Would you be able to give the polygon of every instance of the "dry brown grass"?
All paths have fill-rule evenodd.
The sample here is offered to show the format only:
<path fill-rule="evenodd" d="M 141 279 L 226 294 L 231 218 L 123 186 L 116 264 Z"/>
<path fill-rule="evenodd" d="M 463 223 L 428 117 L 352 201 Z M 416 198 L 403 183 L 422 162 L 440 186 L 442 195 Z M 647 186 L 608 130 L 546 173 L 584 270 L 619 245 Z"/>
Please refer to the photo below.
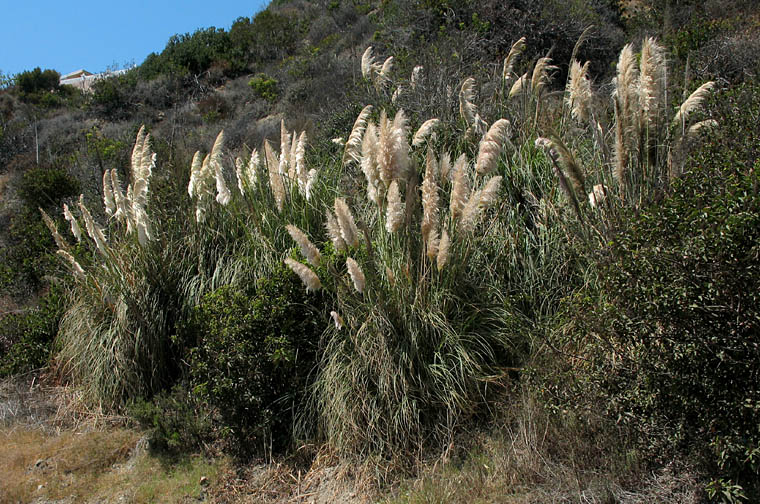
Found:
<path fill-rule="evenodd" d="M 109 490 L 102 482 L 103 475 L 111 470 L 114 465 L 126 461 L 140 436 L 138 432 L 122 429 L 86 432 L 65 431 L 59 434 L 47 433 L 40 429 L 11 428 L 0 431 L 0 467 L 5 468 L 0 487 L 3 502 L 28 502 L 40 497 L 52 499 L 72 498 L 80 502 L 99 490 Z"/>
<path fill-rule="evenodd" d="M 503 420 L 503 424 L 483 433 L 473 434 L 457 453 L 448 453 L 424 465 L 420 476 L 408 482 L 383 501 L 388 504 L 411 503 L 561 503 L 570 502 L 599 503 L 616 502 L 621 503 L 668 502 L 691 503 L 700 502 L 701 490 L 692 471 L 675 463 L 653 474 L 645 472 L 635 452 L 626 450 L 621 438 L 616 437 L 614 429 L 571 417 L 569 413 L 550 415 L 528 398 L 522 398 L 522 404 L 514 404 Z"/>

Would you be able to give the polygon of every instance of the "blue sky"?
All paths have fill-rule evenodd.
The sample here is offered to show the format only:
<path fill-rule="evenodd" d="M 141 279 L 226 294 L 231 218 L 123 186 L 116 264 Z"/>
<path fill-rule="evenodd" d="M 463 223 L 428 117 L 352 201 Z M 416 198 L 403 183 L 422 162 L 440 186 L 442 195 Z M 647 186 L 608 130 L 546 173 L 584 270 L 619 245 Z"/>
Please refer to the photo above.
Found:
<path fill-rule="evenodd" d="M 243 16 L 250 17 L 269 4 L 269 0 L 147 0 L 70 0 L 0 0 L 0 11 L 3 21 L 0 31 L 0 71 L 9 76 L 38 66 L 43 69 L 52 68 L 63 74 L 82 68 L 95 73 L 116 65 L 121 68 L 127 63 L 141 64 L 149 53 L 162 51 L 167 41 L 173 34 L 190 32 L 211 26 L 228 29 L 236 18 Z"/>

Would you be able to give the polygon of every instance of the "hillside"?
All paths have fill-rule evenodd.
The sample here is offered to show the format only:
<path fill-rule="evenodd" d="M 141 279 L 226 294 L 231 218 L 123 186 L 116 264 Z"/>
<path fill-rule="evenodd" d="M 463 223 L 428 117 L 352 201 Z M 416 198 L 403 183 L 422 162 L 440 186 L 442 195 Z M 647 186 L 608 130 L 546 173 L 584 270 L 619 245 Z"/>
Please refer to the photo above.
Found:
<path fill-rule="evenodd" d="M 759 499 L 758 277 L 757 116 L 759 112 L 760 10 L 753 2 L 623 1 L 277 0 L 252 18 L 240 17 L 226 31 L 212 27 L 176 35 L 135 69 L 95 83 L 89 93 L 58 84 L 55 71 L 35 69 L 3 82 L 0 98 L 0 369 L 4 380 L 1 411 L 9 449 L 1 453 L 20 473 L 1 491 L 5 500 L 122 498 L 135 501 L 199 499 L 211 502 L 378 500 L 393 502 L 751 502 Z M 138 481 L 161 466 L 154 494 Z M 50 483 L 64 466 L 72 489 Z M 37 410 L 15 407 L 30 393 Z M 31 458 L 50 465 L 28 471 Z M 88 453 L 94 465 L 67 455 Z"/>

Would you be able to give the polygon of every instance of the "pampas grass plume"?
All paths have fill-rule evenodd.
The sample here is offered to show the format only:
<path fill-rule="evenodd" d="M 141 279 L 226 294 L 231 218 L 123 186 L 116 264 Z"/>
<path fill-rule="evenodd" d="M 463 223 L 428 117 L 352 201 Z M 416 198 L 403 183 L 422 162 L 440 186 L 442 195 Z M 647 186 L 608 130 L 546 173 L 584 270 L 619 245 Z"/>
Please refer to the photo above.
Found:
<path fill-rule="evenodd" d="M 326 217 L 325 222 L 325 226 L 332 243 L 337 252 L 341 252 L 345 251 L 347 247 L 341 233 L 339 225 L 334 214 L 328 209 L 325 210 Z"/>
<path fill-rule="evenodd" d="M 439 187 L 437 181 L 437 164 L 432 149 L 428 147 L 426 159 L 426 168 L 422 186 L 422 195 L 423 217 L 421 225 L 421 230 L 423 241 L 429 242 L 431 233 L 438 227 L 439 215 Z"/>
<path fill-rule="evenodd" d="M 423 124 L 422 124 L 413 137 L 412 146 L 416 147 L 422 144 L 426 138 L 430 136 L 435 128 L 439 127 L 440 120 L 436 118 L 425 121 Z"/>
<path fill-rule="evenodd" d="M 517 79 L 510 89 L 508 97 L 512 98 L 523 93 L 524 90 L 527 85 L 528 79 L 528 72 L 522 75 L 519 79 Z"/>
<path fill-rule="evenodd" d="M 363 293 L 366 285 L 366 280 L 364 275 L 361 269 L 356 261 L 352 258 L 348 257 L 346 261 L 346 265 L 349 273 L 353 282 L 354 286 L 359 293 Z"/>
<path fill-rule="evenodd" d="M 106 213 L 110 216 L 114 215 L 116 211 L 116 206 L 114 198 L 114 193 L 112 188 L 110 172 L 109 170 L 105 170 L 103 174 L 103 191 L 104 205 Z"/>
<path fill-rule="evenodd" d="M 498 160 L 502 150 L 502 146 L 508 134 L 510 123 L 507 119 L 500 119 L 493 124 L 481 141 L 476 164 L 476 172 L 480 175 L 485 175 L 490 173 L 496 168 Z"/>
<path fill-rule="evenodd" d="M 78 242 L 81 242 L 82 232 L 80 227 L 76 219 L 71 212 L 67 204 L 63 204 L 64 217 L 70 224 L 72 234 L 74 235 Z"/>
<path fill-rule="evenodd" d="M 438 271 L 442 271 L 448 262 L 449 261 L 450 239 L 448 232 L 444 229 L 440 240 L 437 258 L 437 267 Z"/>
<path fill-rule="evenodd" d="M 315 267 L 319 266 L 321 259 L 321 255 L 318 249 L 299 228 L 290 224 L 285 227 L 293 239 L 299 246 L 302 253 L 307 259 L 309 263 Z"/>
<path fill-rule="evenodd" d="M 44 222 L 50 231 L 59 249 L 64 250 L 68 250 L 69 246 L 68 245 L 58 231 L 57 227 L 55 223 L 49 215 L 41 208 L 39 208 Z"/>
<path fill-rule="evenodd" d="M 474 104 L 475 98 L 474 85 L 475 87 L 475 81 L 473 77 L 468 77 L 462 84 L 459 95 L 460 109 L 460 115 L 464 118 L 466 123 L 471 126 L 476 122 L 475 118 L 477 113 L 477 108 Z"/>
<path fill-rule="evenodd" d="M 467 202 L 467 195 L 469 192 L 469 185 L 466 171 L 467 167 L 467 159 L 464 153 L 456 161 L 454 169 L 454 178 L 453 185 L 450 197 L 450 213 L 453 219 L 461 217 L 464 208 Z"/>
<path fill-rule="evenodd" d="M 286 258 L 284 261 L 292 271 L 298 275 L 302 282 L 306 287 L 307 292 L 320 290 L 321 286 L 321 283 L 318 276 L 307 266 L 290 258 Z"/>
<path fill-rule="evenodd" d="M 86 276 L 84 271 L 80 264 L 76 260 L 70 253 L 65 250 L 58 249 L 56 253 L 60 256 L 67 262 L 73 273 L 74 277 L 80 280 L 84 280 Z"/>
<path fill-rule="evenodd" d="M 588 60 L 583 66 L 575 59 L 571 65 L 567 87 L 565 101 L 570 109 L 572 117 L 579 122 L 584 122 L 588 120 L 592 95 L 591 84 L 587 75 L 589 64 Z"/>
<path fill-rule="evenodd" d="M 673 124 L 685 124 L 692 113 L 701 108 L 704 101 L 709 95 L 715 84 L 714 81 L 709 81 L 704 83 L 687 98 L 680 107 L 673 120 Z"/>
<path fill-rule="evenodd" d="M 344 199 L 340 198 L 335 199 L 334 207 L 336 218 L 341 231 L 341 235 L 348 246 L 355 247 L 359 246 L 359 233 L 352 214 Z"/>
<path fill-rule="evenodd" d="M 375 63 L 373 47 L 372 46 L 368 46 L 362 56 L 361 63 L 361 68 L 362 74 L 365 79 L 372 79 L 372 73 L 375 68 Z"/>
<path fill-rule="evenodd" d="M 385 223 L 386 229 L 389 233 L 395 233 L 400 228 L 404 218 L 404 206 L 401 197 L 398 183 L 394 179 L 389 186 L 387 193 L 386 224 Z"/>
<path fill-rule="evenodd" d="M 518 56 L 523 52 L 526 47 L 526 37 L 522 37 L 513 44 L 507 56 L 504 61 L 503 67 L 502 78 L 506 81 L 511 78 L 515 62 Z"/>

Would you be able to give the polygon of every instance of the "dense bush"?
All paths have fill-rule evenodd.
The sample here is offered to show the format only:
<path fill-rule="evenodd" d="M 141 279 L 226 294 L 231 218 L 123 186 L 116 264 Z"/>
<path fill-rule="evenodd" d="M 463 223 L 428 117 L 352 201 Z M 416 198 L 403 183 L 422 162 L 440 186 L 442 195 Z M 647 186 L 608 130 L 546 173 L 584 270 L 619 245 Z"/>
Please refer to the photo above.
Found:
<path fill-rule="evenodd" d="M 141 426 L 149 431 L 149 445 L 152 450 L 163 454 L 177 455 L 193 451 L 208 451 L 214 440 L 214 436 L 211 413 L 205 404 L 198 401 L 197 396 L 185 384 L 181 383 L 169 390 L 158 393 L 150 400 L 138 400 L 131 404 L 128 409 L 131 417 L 139 422 Z"/>
<path fill-rule="evenodd" d="M 241 456 L 281 448 L 290 443 L 293 425 L 315 366 L 320 337 L 327 322 L 321 296 L 307 296 L 298 277 L 283 266 L 279 268 L 269 277 L 246 289 L 223 287 L 205 296 L 196 310 L 195 319 L 199 332 L 198 347 L 192 351 L 190 372 L 195 393 L 215 407 L 222 419 L 226 436 L 233 441 L 229 446 Z"/>
<path fill-rule="evenodd" d="M 569 304 L 563 329 L 555 342 L 568 355 L 578 355 L 548 390 L 558 392 L 562 407 L 602 405 L 607 414 L 637 429 L 650 448 L 665 449 L 658 454 L 684 453 L 696 456 L 713 481 L 712 491 L 743 487 L 747 496 L 757 500 L 760 445 L 760 316 L 760 199 L 757 195 L 757 139 L 747 135 L 760 108 L 756 87 L 745 87 L 722 98 L 717 110 L 721 127 L 694 156 L 689 168 L 662 203 L 627 216 L 629 222 L 601 256 L 598 290 L 590 287 L 577 294 Z"/>
<path fill-rule="evenodd" d="M 279 93 L 277 80 L 262 73 L 255 76 L 249 81 L 249 85 L 255 94 L 259 97 L 271 102 L 276 100 Z"/>
<path fill-rule="evenodd" d="M 57 333 L 58 325 L 63 309 L 63 300 L 58 288 L 54 287 L 41 299 L 37 308 L 26 311 L 4 315 L 0 320 L 0 377 L 21 373 L 40 368 L 47 364 L 52 350 L 53 342 Z"/>

